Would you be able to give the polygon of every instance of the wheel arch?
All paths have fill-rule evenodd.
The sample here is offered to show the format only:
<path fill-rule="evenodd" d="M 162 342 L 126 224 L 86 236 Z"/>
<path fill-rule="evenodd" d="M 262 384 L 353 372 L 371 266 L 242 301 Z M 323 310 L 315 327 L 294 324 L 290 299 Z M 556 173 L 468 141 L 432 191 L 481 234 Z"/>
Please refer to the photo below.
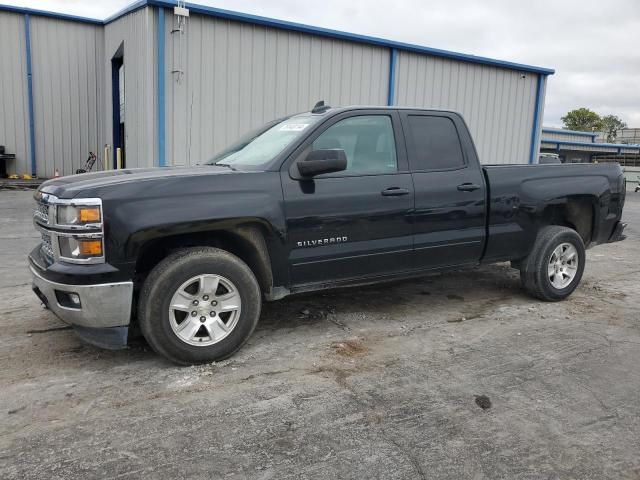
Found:
<path fill-rule="evenodd" d="M 192 247 L 210 246 L 222 249 L 236 256 L 246 263 L 255 275 L 261 290 L 265 295 L 269 295 L 273 289 L 274 279 L 270 254 L 267 244 L 267 239 L 272 233 L 269 227 L 259 220 L 244 220 L 235 222 L 228 222 L 207 228 L 193 228 L 183 231 L 174 228 L 169 231 L 162 231 L 146 232 L 144 241 L 138 242 L 135 249 L 135 274 L 138 279 L 144 278 L 157 264 L 173 252 L 177 250 Z"/>
<path fill-rule="evenodd" d="M 598 204 L 598 198 L 594 195 L 571 195 L 560 198 L 545 207 L 541 215 L 541 221 L 542 225 L 553 225 L 566 226 L 575 230 L 581 237 L 585 245 L 588 246 L 594 237 L 594 229 L 597 224 Z"/>

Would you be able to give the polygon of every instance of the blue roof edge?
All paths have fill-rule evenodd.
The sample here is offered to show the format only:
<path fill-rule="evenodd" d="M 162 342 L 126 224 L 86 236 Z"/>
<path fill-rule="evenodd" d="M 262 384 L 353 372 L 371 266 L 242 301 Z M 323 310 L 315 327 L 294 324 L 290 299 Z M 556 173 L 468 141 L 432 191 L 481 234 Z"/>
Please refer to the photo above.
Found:
<path fill-rule="evenodd" d="M 593 137 L 597 137 L 600 133 L 592 133 L 581 131 L 577 131 L 559 128 L 546 127 L 542 127 L 542 132 L 555 133 L 564 133 L 572 135 L 577 135 Z"/>
<path fill-rule="evenodd" d="M 5 11 L 13 13 L 26 14 L 38 16 L 50 17 L 60 19 L 98 25 L 102 25 L 104 24 L 103 20 L 91 18 L 72 15 L 24 7 L 20 7 L 3 4 L 0 4 L 0 11 Z"/>
<path fill-rule="evenodd" d="M 541 139 L 541 143 L 547 143 L 565 145 L 569 145 L 591 147 L 614 148 L 625 149 L 640 150 L 640 145 L 619 144 L 611 143 L 596 143 L 586 142 L 568 141 L 549 139 Z"/>
<path fill-rule="evenodd" d="M 152 4 L 153 3 L 146 0 L 137 0 L 115 13 L 103 20 L 103 24 L 106 25 L 128 14 Z"/>
<path fill-rule="evenodd" d="M 292 31 L 351 41 L 429 55 L 502 68 L 545 75 L 551 75 L 555 73 L 554 69 L 547 68 L 450 51 L 395 41 L 364 35 L 351 33 L 266 17 L 189 3 L 186 3 L 187 8 L 194 13 L 206 15 Z M 19 13 L 44 16 L 100 25 L 106 25 L 134 11 L 147 6 L 153 6 L 165 8 L 173 8 L 177 2 L 164 0 L 138 0 L 125 8 L 103 20 L 94 19 L 71 15 L 0 4 L 0 11 L 10 11 Z"/>

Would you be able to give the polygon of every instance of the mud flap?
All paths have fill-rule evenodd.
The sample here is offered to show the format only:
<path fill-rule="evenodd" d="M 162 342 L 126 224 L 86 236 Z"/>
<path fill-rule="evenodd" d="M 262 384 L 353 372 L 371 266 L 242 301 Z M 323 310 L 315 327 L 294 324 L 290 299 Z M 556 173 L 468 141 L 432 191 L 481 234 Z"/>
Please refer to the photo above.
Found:
<path fill-rule="evenodd" d="M 607 243 L 611 243 L 619 241 L 626 239 L 626 235 L 623 234 L 625 228 L 626 228 L 627 224 L 622 222 L 617 222 L 613 231 Z"/>

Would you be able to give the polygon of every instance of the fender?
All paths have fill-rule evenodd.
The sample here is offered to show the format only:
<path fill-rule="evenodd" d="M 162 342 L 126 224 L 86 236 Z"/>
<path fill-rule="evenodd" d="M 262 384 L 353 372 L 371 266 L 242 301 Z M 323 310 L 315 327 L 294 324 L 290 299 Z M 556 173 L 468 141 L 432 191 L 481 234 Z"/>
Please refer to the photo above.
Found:
<path fill-rule="evenodd" d="M 121 270 L 133 274 L 136 262 L 144 246 L 160 239 L 190 234 L 210 236 L 220 232 L 239 231 L 249 225 L 258 227 L 262 233 L 268 250 L 274 279 L 282 286 L 288 283 L 287 255 L 285 249 L 286 233 L 281 184 L 278 172 L 257 172 L 226 175 L 197 175 L 182 177 L 179 182 L 171 178 L 158 179 L 143 186 L 136 182 L 120 184 L 96 193 L 101 195 L 105 216 L 106 260 Z"/>

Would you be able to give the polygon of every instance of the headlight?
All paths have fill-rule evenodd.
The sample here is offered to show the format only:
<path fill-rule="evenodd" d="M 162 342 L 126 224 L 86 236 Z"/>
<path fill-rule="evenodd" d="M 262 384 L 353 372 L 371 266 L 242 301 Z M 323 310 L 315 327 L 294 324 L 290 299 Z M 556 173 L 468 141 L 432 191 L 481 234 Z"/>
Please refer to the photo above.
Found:
<path fill-rule="evenodd" d="M 88 198 L 60 199 L 52 195 L 40 193 L 36 195 L 37 207 L 34 213 L 34 222 L 37 229 L 41 231 L 43 240 L 42 251 L 45 258 L 51 261 L 61 261 L 80 264 L 96 264 L 105 262 L 104 221 L 102 207 L 102 200 L 98 198 Z"/>
<path fill-rule="evenodd" d="M 59 205 L 57 208 L 57 216 L 56 223 L 60 225 L 77 225 L 96 224 L 101 222 L 101 214 L 99 205 L 85 206 Z"/>
<path fill-rule="evenodd" d="M 60 256 L 69 259 L 82 260 L 103 257 L 103 243 L 101 238 L 70 236 L 59 236 L 58 241 L 60 252 Z"/>

